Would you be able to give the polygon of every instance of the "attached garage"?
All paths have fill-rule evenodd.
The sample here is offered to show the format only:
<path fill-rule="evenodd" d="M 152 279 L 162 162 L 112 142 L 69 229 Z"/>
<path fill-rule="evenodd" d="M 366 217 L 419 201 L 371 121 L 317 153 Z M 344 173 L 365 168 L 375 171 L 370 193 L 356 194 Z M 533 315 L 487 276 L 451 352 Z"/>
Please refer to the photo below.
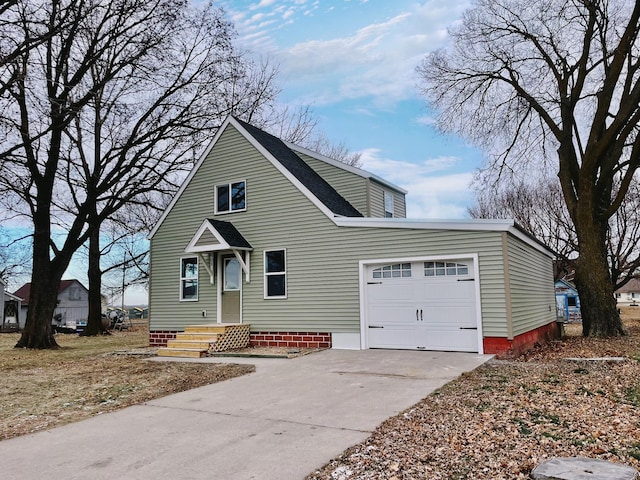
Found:
<path fill-rule="evenodd" d="M 363 342 L 369 348 L 382 348 L 479 352 L 482 348 L 482 326 L 479 301 L 479 279 L 476 254 L 459 257 L 439 257 L 405 258 L 363 262 L 362 272 L 365 277 L 363 293 L 363 323 L 361 331 L 364 335 Z"/>

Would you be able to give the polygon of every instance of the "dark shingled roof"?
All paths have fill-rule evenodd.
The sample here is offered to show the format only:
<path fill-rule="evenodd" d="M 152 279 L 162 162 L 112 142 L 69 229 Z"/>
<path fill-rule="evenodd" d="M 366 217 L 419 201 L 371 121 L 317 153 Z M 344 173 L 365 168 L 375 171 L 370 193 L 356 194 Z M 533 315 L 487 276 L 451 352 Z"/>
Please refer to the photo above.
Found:
<path fill-rule="evenodd" d="M 290 172 L 328 208 L 336 215 L 347 217 L 363 217 L 363 215 L 344 198 L 328 183 L 278 138 L 259 129 L 241 120 L 235 118 L 246 131 L 266 149 L 274 156 L 277 161 L 281 164 Z"/>
<path fill-rule="evenodd" d="M 235 227 L 234 225 L 229 222 L 210 219 L 207 220 L 232 248 L 246 248 L 251 249 L 253 248 L 240 233 Z"/>

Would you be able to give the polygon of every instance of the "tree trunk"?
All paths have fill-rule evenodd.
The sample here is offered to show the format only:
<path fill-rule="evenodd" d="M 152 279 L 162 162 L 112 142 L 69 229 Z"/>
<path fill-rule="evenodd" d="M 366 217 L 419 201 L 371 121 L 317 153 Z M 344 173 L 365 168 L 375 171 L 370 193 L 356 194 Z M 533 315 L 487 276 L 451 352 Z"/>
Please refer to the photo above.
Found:
<path fill-rule="evenodd" d="M 90 227 L 88 265 L 88 283 L 89 296 L 88 300 L 89 304 L 87 324 L 86 328 L 82 334 L 84 336 L 94 336 L 108 332 L 102 322 L 101 281 L 102 272 L 100 266 L 100 242 L 99 238 L 100 230 L 95 224 Z"/>
<path fill-rule="evenodd" d="M 580 251 L 579 257 L 576 263 L 575 282 L 579 295 L 583 326 L 583 335 L 591 337 L 624 336 L 628 334 L 618 313 L 606 256 L 606 247 L 603 236 L 599 234 L 599 229 L 593 218 L 586 221 L 583 217 L 579 228 L 576 222 L 576 229 Z"/>
<path fill-rule="evenodd" d="M 49 257 L 49 237 L 48 232 L 40 232 L 37 226 L 34 230 L 33 255 L 33 267 L 26 323 L 20 339 L 14 348 L 25 348 L 42 349 L 59 348 L 53 333 L 52 321 L 57 302 L 58 292 L 64 269 L 55 269 Z"/>

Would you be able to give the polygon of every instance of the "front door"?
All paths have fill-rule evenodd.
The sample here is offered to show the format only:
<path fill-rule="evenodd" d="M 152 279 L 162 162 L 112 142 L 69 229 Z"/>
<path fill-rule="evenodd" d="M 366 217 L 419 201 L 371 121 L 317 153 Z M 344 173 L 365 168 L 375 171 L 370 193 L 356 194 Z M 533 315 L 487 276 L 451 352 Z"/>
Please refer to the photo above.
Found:
<path fill-rule="evenodd" d="M 222 305 L 221 320 L 222 323 L 241 323 L 241 297 L 242 275 L 242 269 L 238 259 L 234 256 L 222 257 L 222 290 L 221 301 Z"/>

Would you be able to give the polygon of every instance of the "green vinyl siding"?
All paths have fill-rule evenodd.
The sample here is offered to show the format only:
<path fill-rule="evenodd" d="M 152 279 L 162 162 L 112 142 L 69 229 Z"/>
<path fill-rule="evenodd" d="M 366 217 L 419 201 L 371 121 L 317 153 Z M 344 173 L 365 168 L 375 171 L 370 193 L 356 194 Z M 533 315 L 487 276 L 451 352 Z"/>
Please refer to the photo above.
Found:
<path fill-rule="evenodd" d="M 151 239 L 150 321 L 152 330 L 182 330 L 186 325 L 216 322 L 216 306 L 217 285 L 212 285 L 201 258 L 199 264 L 199 300 L 192 302 L 179 302 L 179 263 L 185 248 L 206 217 L 230 221 L 253 247 L 250 257 L 251 279 L 242 286 L 243 323 L 251 324 L 252 331 L 304 331 L 359 332 L 360 325 L 359 261 L 388 258 L 478 254 L 483 328 L 483 336 L 507 336 L 507 306 L 505 296 L 502 232 L 436 230 L 400 228 L 338 227 L 230 124 L 220 137 Z M 287 299 L 264 299 L 264 250 L 286 249 Z M 246 211 L 217 215 L 213 214 L 213 189 L 216 184 L 235 181 L 240 178 L 246 179 Z M 534 254 L 535 261 L 546 266 L 543 254 Z M 512 272 L 512 282 L 519 277 L 519 267 Z"/>
<path fill-rule="evenodd" d="M 370 216 L 373 217 L 385 217 L 384 196 L 384 191 L 393 194 L 394 208 L 394 218 L 406 218 L 406 212 L 405 195 L 401 193 L 385 187 L 374 180 L 370 180 Z"/>
<path fill-rule="evenodd" d="M 512 313 L 513 337 L 548 324 L 556 320 L 555 297 L 552 258 L 527 245 L 521 240 L 508 234 L 507 239 L 508 262 Z"/>
<path fill-rule="evenodd" d="M 312 157 L 301 152 L 296 152 L 296 154 L 327 182 L 344 198 L 364 216 L 368 216 L 367 211 L 367 179 L 361 176 Z"/>

